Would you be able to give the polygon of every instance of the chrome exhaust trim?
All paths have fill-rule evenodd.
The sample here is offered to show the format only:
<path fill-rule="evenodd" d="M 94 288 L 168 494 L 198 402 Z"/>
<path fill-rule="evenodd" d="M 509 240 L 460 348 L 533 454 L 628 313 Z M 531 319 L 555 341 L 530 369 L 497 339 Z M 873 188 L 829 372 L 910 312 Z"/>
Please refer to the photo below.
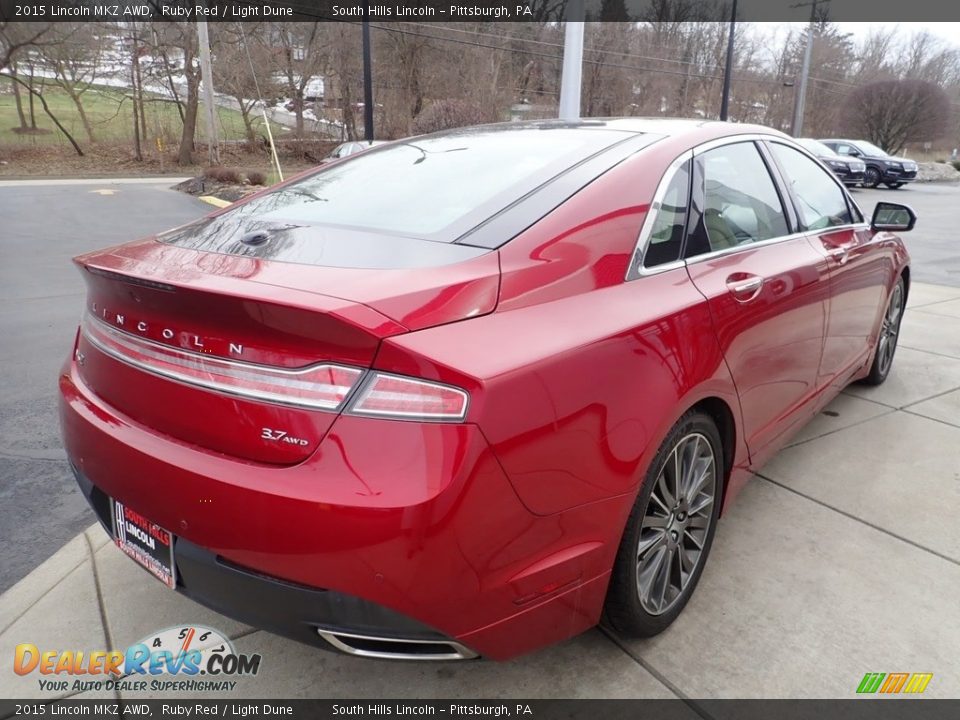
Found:
<path fill-rule="evenodd" d="M 441 660 L 445 661 L 474 659 L 479 655 L 461 644 L 451 640 L 431 640 L 396 638 L 364 635 L 317 628 L 318 635 L 339 651 L 352 655 L 370 658 L 425 661 Z"/>

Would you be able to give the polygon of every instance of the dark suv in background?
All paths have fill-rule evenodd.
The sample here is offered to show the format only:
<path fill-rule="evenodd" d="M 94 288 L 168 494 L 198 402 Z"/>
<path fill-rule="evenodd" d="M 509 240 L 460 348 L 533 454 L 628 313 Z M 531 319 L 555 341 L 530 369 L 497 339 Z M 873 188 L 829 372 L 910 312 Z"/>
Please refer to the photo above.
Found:
<path fill-rule="evenodd" d="M 918 165 L 915 161 L 891 156 L 875 145 L 863 140 L 833 139 L 821 139 L 820 142 L 838 154 L 858 158 L 866 164 L 863 183 L 864 187 L 876 187 L 882 183 L 894 190 L 917 178 Z"/>
<path fill-rule="evenodd" d="M 795 141 L 815 156 L 823 163 L 847 186 L 854 186 L 863 182 L 866 166 L 864 162 L 854 157 L 840 155 L 819 141 L 809 138 L 797 138 Z"/>

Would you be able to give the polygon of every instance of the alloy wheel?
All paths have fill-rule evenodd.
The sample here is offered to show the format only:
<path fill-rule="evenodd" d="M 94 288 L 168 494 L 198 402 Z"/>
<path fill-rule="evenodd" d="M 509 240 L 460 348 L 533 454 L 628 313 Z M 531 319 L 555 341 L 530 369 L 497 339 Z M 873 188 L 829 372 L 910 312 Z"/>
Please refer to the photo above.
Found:
<path fill-rule="evenodd" d="M 717 489 L 717 462 L 713 446 L 703 434 L 695 432 L 685 436 L 676 444 L 659 472 L 642 519 L 636 555 L 637 563 L 636 582 L 640 602 L 645 611 L 653 615 L 663 614 L 678 602 L 704 556 L 703 552 L 713 520 L 713 510 Z"/>
<path fill-rule="evenodd" d="M 897 283 L 892 292 L 890 301 L 881 325 L 878 348 L 878 370 L 880 374 L 885 376 L 889 370 L 895 353 L 903 308 L 903 283 Z"/>

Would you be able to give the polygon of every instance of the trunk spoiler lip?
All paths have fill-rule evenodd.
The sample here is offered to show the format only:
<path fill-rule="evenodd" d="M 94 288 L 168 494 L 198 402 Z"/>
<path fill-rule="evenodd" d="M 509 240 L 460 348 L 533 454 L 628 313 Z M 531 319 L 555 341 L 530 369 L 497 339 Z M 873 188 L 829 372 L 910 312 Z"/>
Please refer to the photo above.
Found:
<path fill-rule="evenodd" d="M 285 287 L 256 280 L 235 278 L 196 271 L 189 280 L 174 280 L 161 276 L 151 276 L 148 270 L 157 266 L 148 266 L 138 259 L 116 254 L 116 247 L 104 251 L 88 253 L 74 257 L 72 261 L 82 271 L 128 284 L 174 293 L 180 291 L 209 293 L 241 300 L 254 301 L 306 310 L 325 312 L 336 315 L 381 339 L 409 332 L 409 328 L 363 302 L 309 290 Z M 251 291 L 256 287 L 276 288 L 286 293 L 283 299 L 271 298 Z"/>
<path fill-rule="evenodd" d="M 232 256 L 233 260 L 263 266 L 265 271 L 258 277 L 238 275 L 236 266 L 229 272 L 219 272 L 203 267 L 205 259 L 221 256 L 206 251 L 170 246 L 152 236 L 75 256 L 72 261 L 81 270 L 135 286 L 139 285 L 164 292 L 197 291 L 307 310 L 337 314 L 379 337 L 388 337 L 458 322 L 495 312 L 499 304 L 502 281 L 502 261 L 499 251 L 495 250 L 457 264 L 435 269 L 438 284 L 421 285 L 417 280 L 407 289 L 384 297 L 370 296 L 371 277 L 359 276 L 358 294 L 343 295 L 352 286 L 339 282 L 327 291 L 319 291 L 311 287 L 304 273 L 313 269 L 322 272 L 332 269 Z M 471 302 L 479 302 L 468 311 L 455 300 L 450 307 L 437 307 L 430 299 L 430 292 L 438 293 L 447 288 L 447 297 L 464 298 L 463 289 L 473 293 Z M 158 261 L 156 253 L 160 248 L 172 251 L 176 256 L 167 267 Z M 292 285 L 283 281 L 284 274 L 277 271 L 280 266 L 295 267 Z M 397 268 L 396 273 L 416 277 L 421 271 L 411 268 Z M 348 267 L 345 272 L 381 273 L 386 271 Z M 283 293 L 282 299 L 268 297 L 270 287 Z M 174 274 L 167 270 L 174 266 L 180 271 Z"/>

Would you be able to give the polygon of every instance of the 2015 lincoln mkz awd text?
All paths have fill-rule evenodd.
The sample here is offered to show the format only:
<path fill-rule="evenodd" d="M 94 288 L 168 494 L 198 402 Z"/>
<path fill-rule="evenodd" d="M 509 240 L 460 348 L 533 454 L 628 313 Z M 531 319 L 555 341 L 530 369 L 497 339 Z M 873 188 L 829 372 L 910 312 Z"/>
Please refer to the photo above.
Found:
<path fill-rule="evenodd" d="M 890 370 L 909 284 L 908 254 L 894 231 L 911 229 L 916 218 L 908 207 L 880 202 L 870 223 L 829 169 L 786 136 L 763 127 L 677 120 L 608 119 L 481 126 L 392 142 L 324 166 L 171 232 L 76 258 L 89 292 L 75 348 L 60 377 L 62 430 L 79 485 L 117 545 L 169 586 L 229 616 L 307 642 L 360 655 L 427 659 L 508 658 L 583 632 L 604 617 L 621 633 L 648 637 L 666 628 L 681 612 L 702 572 L 719 515 L 751 474 L 851 381 L 882 382 Z"/>

